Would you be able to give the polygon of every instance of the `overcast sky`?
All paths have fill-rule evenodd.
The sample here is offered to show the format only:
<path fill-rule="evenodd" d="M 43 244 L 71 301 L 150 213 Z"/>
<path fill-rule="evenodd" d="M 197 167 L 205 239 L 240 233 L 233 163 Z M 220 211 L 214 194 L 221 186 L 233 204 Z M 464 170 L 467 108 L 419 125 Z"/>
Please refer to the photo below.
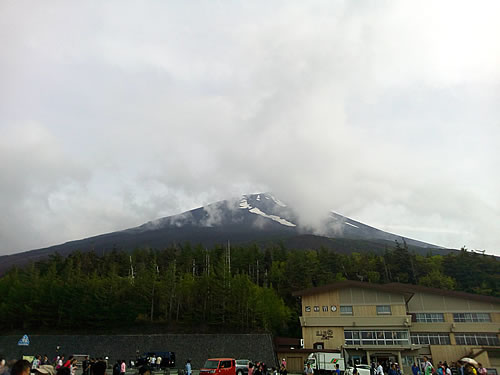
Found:
<path fill-rule="evenodd" d="M 13 253 L 139 225 L 147 221 L 246 193 L 271 191 L 283 201 L 298 207 L 305 223 L 329 209 L 387 231 L 447 247 L 481 249 L 500 255 L 500 48 L 500 1 L 121 1 L 5 1 L 0 1 L 0 254 Z"/>

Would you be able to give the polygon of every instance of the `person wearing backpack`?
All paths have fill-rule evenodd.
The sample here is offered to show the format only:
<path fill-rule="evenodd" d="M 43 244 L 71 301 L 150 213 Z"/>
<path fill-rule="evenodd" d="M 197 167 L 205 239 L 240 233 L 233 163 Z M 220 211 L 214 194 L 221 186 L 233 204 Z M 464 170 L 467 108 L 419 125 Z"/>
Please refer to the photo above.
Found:
<path fill-rule="evenodd" d="M 432 364 L 427 356 L 424 356 L 424 374 L 426 375 L 430 375 L 434 373 L 434 368 Z"/>

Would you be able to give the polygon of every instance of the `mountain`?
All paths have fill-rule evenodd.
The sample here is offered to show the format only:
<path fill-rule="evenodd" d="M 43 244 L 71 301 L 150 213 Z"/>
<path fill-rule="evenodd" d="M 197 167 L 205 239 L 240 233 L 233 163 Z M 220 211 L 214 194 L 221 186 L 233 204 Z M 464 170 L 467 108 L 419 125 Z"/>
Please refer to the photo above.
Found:
<path fill-rule="evenodd" d="M 333 212 L 326 212 L 327 216 L 320 224 L 320 230 L 301 226 L 298 213 L 270 193 L 243 195 L 240 199 L 225 200 L 176 215 L 154 220 L 137 227 L 69 242 L 45 248 L 0 257 L 0 273 L 15 265 L 20 265 L 43 259 L 56 252 L 65 256 L 76 250 L 85 251 L 107 252 L 113 249 L 130 250 L 140 247 L 163 248 L 175 244 L 192 243 L 210 247 L 216 244 L 225 244 L 229 241 L 233 244 L 253 243 L 264 244 L 278 241 L 289 248 L 302 249 L 323 247 L 346 253 L 354 251 L 369 251 L 382 252 L 389 246 L 394 246 L 394 241 L 406 242 L 410 249 L 425 254 L 430 250 L 437 254 L 444 254 L 453 251 L 438 246 L 388 233 Z"/>

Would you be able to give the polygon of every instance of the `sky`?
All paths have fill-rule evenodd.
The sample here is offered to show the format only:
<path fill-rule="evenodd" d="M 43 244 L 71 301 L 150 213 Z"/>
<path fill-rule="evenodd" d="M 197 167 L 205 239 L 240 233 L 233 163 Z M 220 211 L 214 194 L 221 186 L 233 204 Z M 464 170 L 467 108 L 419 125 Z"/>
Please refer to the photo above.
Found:
<path fill-rule="evenodd" d="M 465 247 L 500 255 L 500 44 L 499 1 L 488 1 L 143 1 L 38 1 L 6 0 L 0 2 L 0 255 L 20 252 L 130 227 L 217 201 L 251 193 L 269 191 L 299 211 L 301 223 L 313 223 L 328 209 L 386 231 L 451 248 Z"/>

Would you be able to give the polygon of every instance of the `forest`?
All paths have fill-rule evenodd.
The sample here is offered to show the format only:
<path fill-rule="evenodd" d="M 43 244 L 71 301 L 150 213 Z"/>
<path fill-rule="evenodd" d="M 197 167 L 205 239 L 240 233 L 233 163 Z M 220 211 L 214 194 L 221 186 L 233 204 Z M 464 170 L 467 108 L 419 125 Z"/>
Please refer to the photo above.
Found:
<path fill-rule="evenodd" d="M 354 253 L 347 255 L 324 249 L 303 251 L 287 249 L 282 245 L 276 245 L 263 249 L 256 245 L 232 246 L 219 246 L 209 249 L 188 244 L 160 250 L 137 249 L 131 253 L 116 250 L 99 255 L 94 252 L 76 252 L 65 258 L 56 254 L 46 260 L 32 264 L 22 269 L 14 268 L 0 278 L 0 328 L 4 333 L 21 331 L 59 333 L 81 331 L 89 332 L 147 330 L 166 332 L 270 332 L 274 334 L 300 337 L 300 301 L 291 292 L 343 280 L 356 280 L 377 283 L 400 282 L 463 291 L 500 297 L 500 264 L 497 257 L 475 253 L 464 248 L 444 256 L 429 254 L 422 256 L 411 252 L 406 245 L 396 242 L 393 248 L 388 248 L 383 254 L 369 253 Z"/>

